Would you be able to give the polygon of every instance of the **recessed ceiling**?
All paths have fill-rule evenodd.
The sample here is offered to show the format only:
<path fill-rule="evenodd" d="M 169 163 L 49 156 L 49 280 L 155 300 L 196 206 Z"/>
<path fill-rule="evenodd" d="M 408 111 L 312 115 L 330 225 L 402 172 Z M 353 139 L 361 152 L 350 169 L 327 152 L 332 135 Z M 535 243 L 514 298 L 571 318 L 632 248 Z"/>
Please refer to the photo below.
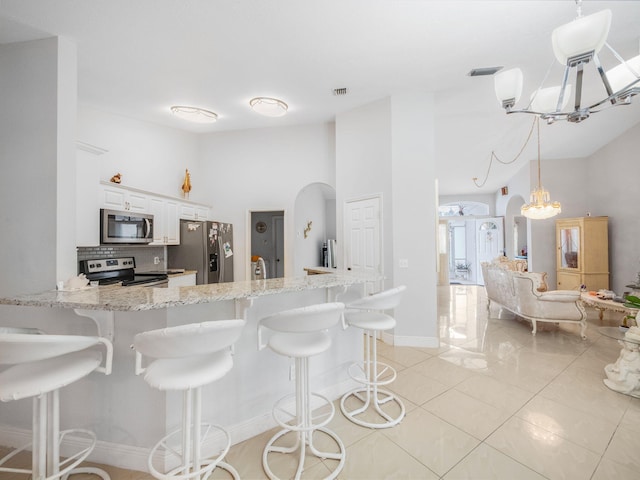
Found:
<path fill-rule="evenodd" d="M 554 28 L 575 18 L 576 6 L 574 0 L 542 1 L 325 0 L 321 2 L 236 0 L 227 2 L 207 0 L 1 0 L 0 5 L 0 43 L 61 35 L 78 44 L 79 103 L 138 119 L 197 132 L 211 132 L 334 121 L 336 115 L 406 89 L 435 93 L 436 157 L 440 194 L 495 192 L 518 170 L 535 157 L 534 146 L 515 165 L 495 167 L 485 187 L 478 191 L 470 178 L 484 176 L 492 149 L 504 157 L 514 156 L 526 137 L 531 119 L 505 114 L 494 96 L 492 76 L 470 77 L 466 74 L 476 66 L 520 67 L 525 73 L 525 93 L 537 88 L 553 59 L 550 36 Z M 542 158 L 573 158 L 589 155 L 640 121 L 640 108 L 637 104 L 601 113 L 578 125 L 557 124 L 542 130 Z M 614 13 L 609 41 L 626 59 L 639 53 L 640 1 L 584 1 L 584 15 L 609 7 Z M 185 124 L 168 111 L 171 105 L 193 105 L 218 113 L 218 122 L 206 126 Z M 287 115 L 274 119 L 252 113 L 248 101 L 255 97 L 284 98 L 289 107 Z M 348 95 L 334 95 L 334 89 L 348 86 Z"/>

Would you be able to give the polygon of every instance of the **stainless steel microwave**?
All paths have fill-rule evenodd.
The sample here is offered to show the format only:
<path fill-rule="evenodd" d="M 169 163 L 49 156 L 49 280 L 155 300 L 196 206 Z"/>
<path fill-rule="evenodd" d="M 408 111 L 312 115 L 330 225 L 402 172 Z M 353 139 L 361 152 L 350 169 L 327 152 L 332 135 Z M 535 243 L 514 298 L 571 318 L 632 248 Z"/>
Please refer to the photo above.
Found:
<path fill-rule="evenodd" d="M 101 244 L 147 244 L 153 242 L 153 215 L 149 214 L 100 209 L 100 234 Z"/>

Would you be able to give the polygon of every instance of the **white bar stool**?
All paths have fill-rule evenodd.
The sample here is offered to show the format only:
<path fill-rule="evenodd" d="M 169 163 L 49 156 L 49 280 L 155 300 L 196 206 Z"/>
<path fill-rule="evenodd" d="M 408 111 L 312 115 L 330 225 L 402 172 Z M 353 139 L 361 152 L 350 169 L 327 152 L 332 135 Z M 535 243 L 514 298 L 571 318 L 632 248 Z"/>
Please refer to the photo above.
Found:
<path fill-rule="evenodd" d="M 159 441 L 152 449 L 148 458 L 149 472 L 157 479 L 207 479 L 217 466 L 225 470 L 235 479 L 239 478 L 238 472 L 230 465 L 222 461 L 229 450 L 231 443 L 229 434 L 220 426 L 201 422 L 201 391 L 202 387 L 225 376 L 233 367 L 232 351 L 233 345 L 238 339 L 245 324 L 245 320 L 235 319 L 184 325 L 145 332 L 135 335 L 133 347 L 136 351 L 136 375 L 144 373 L 144 380 L 152 387 L 162 391 L 173 390 L 184 391 L 183 415 L 182 426 Z M 153 464 L 157 454 L 164 463 L 169 463 L 168 471 L 164 473 Z M 146 367 L 142 367 L 142 356 L 155 359 Z M 203 455 L 204 446 L 214 454 Z"/>
<path fill-rule="evenodd" d="M 276 353 L 295 359 L 295 394 L 286 395 L 275 404 L 272 412 L 275 420 L 283 429 L 274 435 L 267 444 L 263 452 L 263 468 L 270 479 L 277 479 L 268 464 L 268 455 L 272 452 L 287 454 L 299 451 L 299 456 L 295 479 L 299 479 L 303 471 L 307 447 L 312 454 L 323 459 L 331 459 L 340 461 L 327 479 L 334 479 L 343 468 L 345 460 L 345 447 L 340 438 L 332 431 L 325 427 L 335 415 L 335 408 L 328 398 L 310 391 L 309 372 L 309 357 L 325 352 L 331 347 L 331 337 L 326 330 L 338 323 L 344 310 L 344 303 L 327 303 L 284 311 L 261 319 L 258 324 L 258 347 L 260 351 L 267 346 Z M 313 437 L 315 432 L 322 432 L 337 444 L 339 451 L 334 453 L 320 451 L 314 446 Z M 289 433 L 294 433 L 296 437 L 295 444 L 291 447 L 275 446 L 274 442 Z M 329 407 L 330 411 L 313 415 L 311 402 L 312 398 L 320 399 L 321 404 L 313 407 Z M 263 329 L 268 329 L 272 331 L 267 343 L 263 343 Z"/>
<path fill-rule="evenodd" d="M 406 286 L 399 286 L 355 301 L 349 304 L 344 315 L 344 327 L 356 327 L 364 330 L 365 336 L 365 354 L 364 361 L 352 364 L 349 368 L 349 375 L 356 381 L 365 386 L 356 388 L 348 392 L 342 397 L 340 405 L 343 413 L 348 419 L 359 425 L 371 428 L 388 428 L 397 425 L 403 418 L 405 414 L 405 407 L 401 400 L 392 393 L 379 387 L 393 382 L 397 375 L 394 368 L 377 360 L 377 332 L 393 329 L 397 321 L 391 316 L 382 311 L 394 308 L 398 305 L 405 290 Z M 400 412 L 391 414 L 381 407 L 388 402 L 395 402 Z M 352 409 L 346 408 L 350 397 L 356 398 L 359 406 Z M 357 417 L 370 411 L 370 405 L 376 413 L 375 417 L 381 421 L 374 421 L 374 415 L 365 415 L 369 420 Z"/>
<path fill-rule="evenodd" d="M 5 402 L 33 398 L 32 442 L 10 452 L 0 460 L 0 472 L 28 474 L 35 480 L 54 480 L 76 474 L 94 474 L 105 480 L 110 480 L 109 475 L 101 469 L 90 467 L 78 467 L 92 452 L 96 443 L 96 435 L 91 431 L 83 429 L 69 429 L 60 431 L 59 410 L 59 389 L 83 378 L 95 370 L 110 375 L 113 355 L 112 344 L 106 339 L 97 336 L 57 335 L 42 334 L 35 329 L 1 328 L 0 333 L 0 365 L 12 365 L 0 373 L 0 401 Z M 4 465 L 19 453 L 30 448 L 32 452 L 32 469 L 12 468 Z M 60 445 L 67 436 L 74 438 L 74 444 L 83 444 L 65 459 L 60 459 Z M 102 351 L 90 348 L 100 344 L 105 348 L 104 365 Z"/>

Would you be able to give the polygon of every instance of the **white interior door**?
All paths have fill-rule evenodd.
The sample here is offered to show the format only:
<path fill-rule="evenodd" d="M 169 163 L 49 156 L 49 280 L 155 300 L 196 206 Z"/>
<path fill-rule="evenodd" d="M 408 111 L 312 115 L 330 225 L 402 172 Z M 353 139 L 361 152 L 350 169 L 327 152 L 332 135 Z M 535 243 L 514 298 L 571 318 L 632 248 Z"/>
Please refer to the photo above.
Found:
<path fill-rule="evenodd" d="M 483 262 L 489 262 L 504 253 L 504 223 L 502 217 L 480 219 L 476 220 L 476 251 L 477 255 L 476 262 L 477 283 L 484 286 L 484 281 L 480 265 Z"/>
<path fill-rule="evenodd" d="M 346 202 L 345 209 L 345 264 L 346 268 L 355 272 L 382 274 L 381 241 L 381 232 L 380 197 L 375 197 L 366 199 Z M 365 294 L 375 293 L 381 289 L 381 282 L 367 282 Z"/>

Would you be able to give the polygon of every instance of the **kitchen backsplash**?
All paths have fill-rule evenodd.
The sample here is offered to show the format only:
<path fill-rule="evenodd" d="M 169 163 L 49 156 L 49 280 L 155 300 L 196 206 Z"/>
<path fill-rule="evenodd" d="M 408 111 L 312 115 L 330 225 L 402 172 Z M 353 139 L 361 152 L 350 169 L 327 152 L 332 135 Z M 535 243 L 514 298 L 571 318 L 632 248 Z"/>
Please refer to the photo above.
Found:
<path fill-rule="evenodd" d="M 149 246 L 129 246 L 115 245 L 111 246 L 105 245 L 93 247 L 77 247 L 77 258 L 78 262 L 84 260 L 110 258 L 129 257 L 134 257 L 136 262 L 136 268 L 143 269 L 147 269 L 158 268 L 162 269 L 166 268 L 165 255 L 166 250 L 164 246 L 151 247 Z M 159 263 L 155 265 L 154 260 L 157 256 Z"/>

